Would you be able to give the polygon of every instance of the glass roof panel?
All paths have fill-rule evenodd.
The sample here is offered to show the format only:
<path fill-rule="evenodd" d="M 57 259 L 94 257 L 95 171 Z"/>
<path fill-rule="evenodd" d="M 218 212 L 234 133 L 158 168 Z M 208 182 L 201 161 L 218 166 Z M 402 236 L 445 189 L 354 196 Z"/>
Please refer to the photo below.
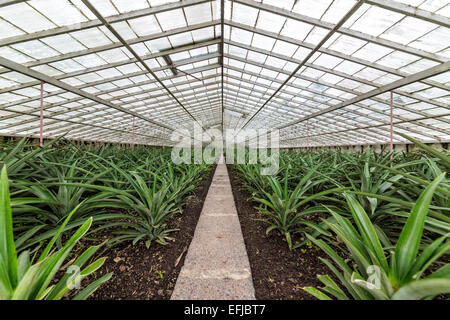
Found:
<path fill-rule="evenodd" d="M 71 128 L 70 138 L 130 142 L 130 120 L 135 116 L 139 121 L 139 141 L 151 144 L 171 144 L 165 138 L 173 127 L 192 128 L 192 121 L 200 121 L 206 126 L 232 128 L 279 128 L 284 145 L 355 145 L 389 142 L 390 96 L 392 90 L 395 129 L 427 141 L 447 141 L 450 136 L 449 114 L 450 96 L 450 4 L 444 0 L 398 0 L 394 3 L 373 1 L 362 5 L 355 0 L 225 0 L 224 21 L 221 21 L 221 0 L 30 0 L 0 7 L 0 133 L 37 135 L 39 131 L 40 81 L 44 81 L 44 102 L 48 134 L 56 136 Z M 88 2 L 99 12 L 90 12 Z M 410 5 L 417 7 L 415 11 L 410 10 Z"/>

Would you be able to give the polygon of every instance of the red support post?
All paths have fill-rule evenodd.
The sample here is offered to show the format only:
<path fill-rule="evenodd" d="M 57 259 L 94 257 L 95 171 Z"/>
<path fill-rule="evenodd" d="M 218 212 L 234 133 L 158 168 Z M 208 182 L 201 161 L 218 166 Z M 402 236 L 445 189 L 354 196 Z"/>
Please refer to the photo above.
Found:
<path fill-rule="evenodd" d="M 308 119 L 306 123 L 307 139 L 307 148 L 308 150 L 310 146 L 309 145 L 309 121 Z"/>
<path fill-rule="evenodd" d="M 134 149 L 135 143 L 135 116 L 133 116 L 132 131 L 132 149 Z"/>
<path fill-rule="evenodd" d="M 40 147 L 43 147 L 43 128 L 44 114 L 43 107 L 44 103 L 43 98 L 43 89 L 44 83 L 45 82 L 41 81 L 41 88 L 40 113 Z"/>
<path fill-rule="evenodd" d="M 393 140 L 393 91 L 390 91 L 390 143 L 391 161 L 390 165 L 392 168 L 393 164 L 393 153 L 394 149 Z"/>

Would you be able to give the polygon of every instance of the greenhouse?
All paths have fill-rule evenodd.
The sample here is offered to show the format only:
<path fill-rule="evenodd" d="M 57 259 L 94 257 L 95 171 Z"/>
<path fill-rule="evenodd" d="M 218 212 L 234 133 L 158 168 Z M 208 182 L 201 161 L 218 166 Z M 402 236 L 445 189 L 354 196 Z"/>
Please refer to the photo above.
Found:
<path fill-rule="evenodd" d="M 0 0 L 0 300 L 149 300 L 194 301 L 231 300 L 450 300 L 450 152 L 450 1 L 439 0 Z M 219 316 L 222 310 L 187 303 L 183 314 Z M 227 315 L 264 316 L 264 307 L 254 303 L 251 308 L 228 308 Z"/>

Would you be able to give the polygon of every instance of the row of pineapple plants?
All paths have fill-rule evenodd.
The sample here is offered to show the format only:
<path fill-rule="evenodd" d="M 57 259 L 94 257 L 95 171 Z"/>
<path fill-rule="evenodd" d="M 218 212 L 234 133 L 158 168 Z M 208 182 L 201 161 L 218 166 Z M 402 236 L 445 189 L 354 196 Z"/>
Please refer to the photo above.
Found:
<path fill-rule="evenodd" d="M 148 248 L 154 243 L 167 244 L 168 234 L 176 230 L 169 229 L 167 222 L 173 215 L 182 213 L 185 201 L 210 169 L 210 165 L 172 165 L 170 160 L 171 154 L 170 149 L 137 147 L 133 149 L 119 149 L 110 145 L 90 148 L 59 139 L 49 142 L 41 148 L 30 143 L 26 138 L 18 142 L 5 142 L 0 145 L 0 164 L 2 168 L 0 184 L 0 300 L 11 299 L 62 299 L 74 288 L 73 284 L 95 273 L 104 263 L 105 258 L 98 258 L 99 247 L 113 246 L 126 241 L 135 244 L 142 241 Z M 63 265 L 66 269 L 68 257 L 83 237 L 97 233 L 104 229 L 109 229 L 111 236 L 106 242 L 77 254 L 69 263 L 80 270 L 75 277 L 67 274 L 59 278 L 58 274 Z M 111 278 L 111 273 L 93 281 L 75 295 L 69 294 L 74 299 L 86 299 L 103 283 Z"/>
<path fill-rule="evenodd" d="M 266 233 L 277 232 L 285 239 L 290 250 L 294 250 L 308 243 L 318 245 L 331 259 L 320 259 L 327 265 L 339 284 L 328 275 L 318 275 L 319 280 L 325 285 L 321 288 L 305 287 L 307 292 L 319 299 L 431 299 L 440 294 L 450 292 L 450 266 L 448 262 L 450 226 L 450 182 L 445 173 L 450 166 L 449 152 L 434 149 L 412 138 L 405 136 L 420 148 L 420 152 L 406 153 L 375 152 L 369 149 L 360 153 L 325 150 L 314 152 L 280 152 L 280 169 L 275 176 L 260 175 L 260 165 L 234 165 L 234 169 L 249 192 L 267 226 Z M 320 215 L 320 221 L 310 218 L 314 215 Z"/>

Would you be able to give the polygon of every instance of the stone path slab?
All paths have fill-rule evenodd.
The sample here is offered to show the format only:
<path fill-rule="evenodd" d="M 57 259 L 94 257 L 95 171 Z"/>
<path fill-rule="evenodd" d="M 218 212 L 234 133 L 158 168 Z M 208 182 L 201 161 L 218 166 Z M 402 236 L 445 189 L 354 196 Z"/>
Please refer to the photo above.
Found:
<path fill-rule="evenodd" d="M 171 299 L 176 300 L 254 300 L 255 296 L 249 262 L 233 197 L 226 165 L 219 162 L 210 187 L 191 243 L 183 266 L 176 283 Z"/>

